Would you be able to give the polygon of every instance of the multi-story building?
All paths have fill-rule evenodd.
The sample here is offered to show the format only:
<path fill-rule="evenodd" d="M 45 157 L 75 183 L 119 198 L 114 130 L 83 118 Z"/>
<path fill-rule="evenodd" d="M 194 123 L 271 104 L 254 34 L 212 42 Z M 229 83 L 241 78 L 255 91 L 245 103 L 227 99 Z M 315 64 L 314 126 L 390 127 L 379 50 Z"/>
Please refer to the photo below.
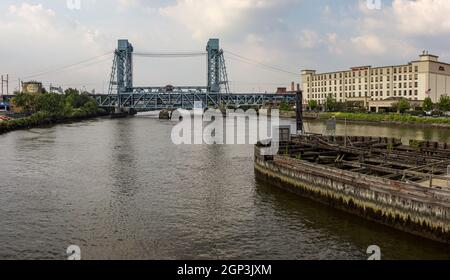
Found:
<path fill-rule="evenodd" d="M 450 95 L 450 64 L 445 63 L 438 61 L 438 56 L 432 55 L 424 51 L 419 60 L 411 62 L 405 65 L 374 67 L 370 66 L 354 67 L 349 70 L 327 73 L 318 73 L 314 70 L 303 70 L 301 74 L 304 97 L 305 104 L 311 100 L 316 100 L 319 105 L 324 105 L 329 95 L 339 102 L 345 102 L 350 101 L 359 102 L 369 108 L 377 110 L 386 105 L 388 100 L 396 100 L 403 98 L 418 102 L 422 101 L 427 97 L 431 97 L 434 103 L 438 101 L 442 95 Z"/>

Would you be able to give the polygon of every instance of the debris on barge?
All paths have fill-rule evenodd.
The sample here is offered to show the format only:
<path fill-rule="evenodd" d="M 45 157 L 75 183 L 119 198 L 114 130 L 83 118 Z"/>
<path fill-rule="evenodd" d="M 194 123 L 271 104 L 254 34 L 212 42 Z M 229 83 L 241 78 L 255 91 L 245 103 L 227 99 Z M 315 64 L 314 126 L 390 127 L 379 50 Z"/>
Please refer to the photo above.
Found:
<path fill-rule="evenodd" d="M 413 141 L 406 145 L 399 139 L 376 137 L 352 137 L 299 134 L 281 140 L 278 154 L 271 156 L 263 155 L 262 150 L 270 146 L 259 143 L 255 147 L 255 169 L 258 176 L 277 186 L 336 208 L 397 229 L 440 242 L 450 244 L 450 144 L 444 143 Z"/>

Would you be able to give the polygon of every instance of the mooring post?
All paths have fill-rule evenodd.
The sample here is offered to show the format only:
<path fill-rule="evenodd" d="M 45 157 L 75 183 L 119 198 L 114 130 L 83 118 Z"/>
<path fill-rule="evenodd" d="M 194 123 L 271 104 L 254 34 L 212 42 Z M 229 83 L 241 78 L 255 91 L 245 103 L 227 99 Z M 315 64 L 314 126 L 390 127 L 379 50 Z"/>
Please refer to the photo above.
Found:
<path fill-rule="evenodd" d="M 296 98 L 296 116 L 297 134 L 299 135 L 303 134 L 304 127 L 303 124 L 303 93 L 300 89 L 300 87 L 301 86 L 297 85 Z"/>

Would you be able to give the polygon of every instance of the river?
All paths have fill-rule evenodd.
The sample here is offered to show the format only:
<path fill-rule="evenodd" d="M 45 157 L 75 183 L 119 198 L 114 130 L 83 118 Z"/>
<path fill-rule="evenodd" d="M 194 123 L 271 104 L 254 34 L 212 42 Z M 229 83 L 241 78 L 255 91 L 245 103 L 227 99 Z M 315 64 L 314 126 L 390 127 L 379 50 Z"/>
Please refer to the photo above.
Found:
<path fill-rule="evenodd" d="M 100 119 L 77 123 L 14 132 L 0 136 L 1 179 L 0 184 L 0 259 L 67 259 L 66 248 L 70 245 L 80 246 L 82 259 L 331 259 L 367 259 L 366 249 L 371 245 L 379 245 L 384 259 L 450 259 L 449 247 L 369 222 L 275 188 L 255 178 L 253 166 L 253 147 L 248 145 L 218 146 L 199 145 L 177 146 L 169 140 L 174 122 L 158 120 L 155 116 L 139 116 L 129 119 Z M 339 123 L 337 134 L 365 135 L 413 138 L 450 142 L 450 130 L 348 124 L 347 129 Z M 306 126 L 311 132 L 324 133 L 324 123 L 311 121 Z"/>

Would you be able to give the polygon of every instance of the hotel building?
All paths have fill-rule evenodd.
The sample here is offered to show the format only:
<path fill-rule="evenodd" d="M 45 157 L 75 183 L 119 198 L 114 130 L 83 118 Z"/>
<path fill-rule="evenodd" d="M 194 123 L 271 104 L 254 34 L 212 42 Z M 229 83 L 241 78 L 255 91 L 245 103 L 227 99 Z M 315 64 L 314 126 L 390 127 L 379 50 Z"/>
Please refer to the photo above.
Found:
<path fill-rule="evenodd" d="M 366 66 L 358 67 L 354 67 L 349 70 L 327 73 L 318 73 L 314 70 L 303 70 L 301 74 L 304 102 L 307 103 L 311 100 L 316 100 L 319 105 L 324 105 L 329 95 L 339 102 L 359 102 L 369 109 L 377 111 L 382 108 L 388 108 L 397 100 L 401 98 L 405 98 L 418 103 L 423 101 L 426 97 L 430 97 L 434 102 L 438 102 L 442 95 L 450 95 L 450 64 L 444 63 L 439 61 L 437 56 L 424 52 L 420 57 L 420 59 L 404 65 L 377 67 Z"/>

